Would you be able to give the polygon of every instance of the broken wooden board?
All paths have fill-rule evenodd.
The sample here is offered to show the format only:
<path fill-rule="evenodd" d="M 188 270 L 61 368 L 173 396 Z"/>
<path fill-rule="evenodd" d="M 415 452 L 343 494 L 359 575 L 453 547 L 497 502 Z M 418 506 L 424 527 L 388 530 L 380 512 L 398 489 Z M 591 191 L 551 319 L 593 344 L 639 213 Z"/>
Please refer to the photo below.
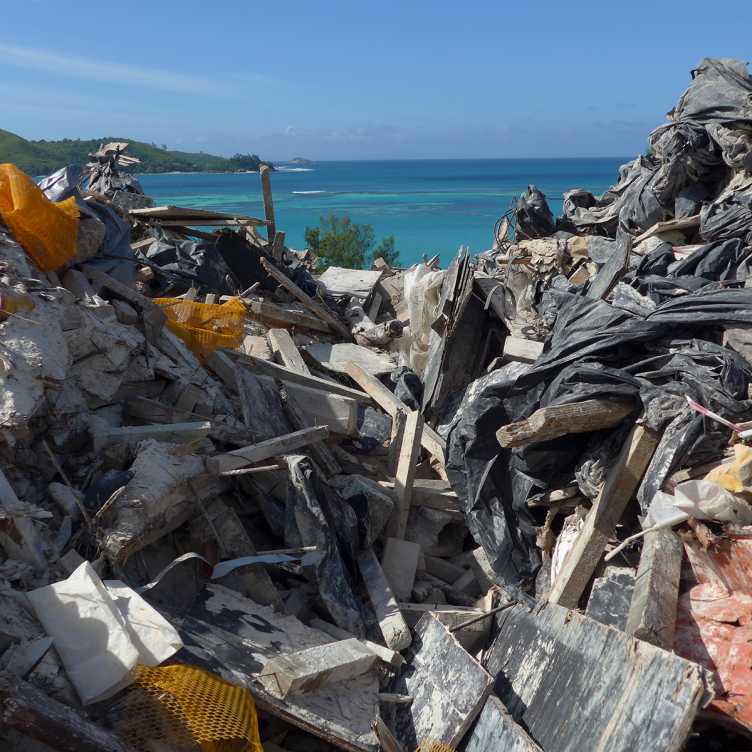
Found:
<path fill-rule="evenodd" d="M 411 644 L 412 636 L 377 558 L 372 549 L 368 548 L 361 552 L 358 558 L 358 566 L 366 588 L 385 643 L 391 649 L 397 651 L 403 650 Z"/>
<path fill-rule="evenodd" d="M 469 735 L 465 747 L 465 752 L 542 752 L 541 748 L 534 742 L 522 726 L 516 723 L 498 697 L 492 695 L 487 700 L 472 731 Z"/>
<path fill-rule="evenodd" d="M 409 414 L 410 409 L 376 378 L 367 373 L 357 364 L 351 362 L 346 365 L 346 373 L 392 418 L 400 408 Z M 446 449 L 446 442 L 436 431 L 429 426 L 424 424 L 421 436 L 421 443 L 424 448 L 443 465 Z"/>
<path fill-rule="evenodd" d="M 319 276 L 318 280 L 325 287 L 327 292 L 336 299 L 348 296 L 353 296 L 365 301 L 369 298 L 372 292 L 382 277 L 383 270 L 372 270 L 352 269 L 330 266 Z"/>
<path fill-rule="evenodd" d="M 337 382 L 311 375 L 304 374 L 277 364 L 234 351 L 223 351 L 227 356 L 248 367 L 256 373 L 279 379 L 284 382 L 300 385 L 351 398 L 363 403 L 370 403 L 371 399 L 368 394 L 343 385 Z"/>
<path fill-rule="evenodd" d="M 265 220 L 243 215 L 236 215 L 223 212 L 192 208 L 171 206 L 167 205 L 147 208 L 132 209 L 127 213 L 132 217 L 140 219 L 155 219 L 164 222 L 172 222 L 189 225 L 194 224 L 211 224 L 213 220 L 219 221 L 230 220 L 236 220 L 249 225 L 258 226 L 267 224 Z"/>
<path fill-rule="evenodd" d="M 275 456 L 287 454 L 313 443 L 324 440 L 328 435 L 328 430 L 326 426 L 307 428 L 282 436 L 235 450 L 228 453 L 216 455 L 205 460 L 207 468 L 212 474 L 217 474 L 231 470 L 236 470 Z"/>
<path fill-rule="evenodd" d="M 555 604 L 541 604 L 527 598 L 524 603 L 517 603 L 497 616 L 498 633 L 484 664 L 496 680 L 495 690 L 515 721 L 523 725 L 531 736 L 543 749 L 561 752 L 581 752 L 585 750 L 608 750 L 612 752 L 677 752 L 683 748 L 698 708 L 705 695 L 707 675 L 700 666 Z"/>
<path fill-rule="evenodd" d="M 632 401 L 619 401 L 604 399 L 593 399 L 577 403 L 549 406 L 538 409 L 527 419 L 508 424 L 499 428 L 496 435 L 500 445 L 505 448 L 516 447 L 553 440 L 564 435 L 598 431 L 618 425 L 634 408 Z"/>
<path fill-rule="evenodd" d="M 266 259 L 262 258 L 261 264 L 265 271 L 304 306 L 316 316 L 328 325 L 330 329 L 343 337 L 347 340 L 351 340 L 351 334 L 349 330 L 329 309 L 324 303 L 311 297 L 282 272 Z"/>
<path fill-rule="evenodd" d="M 262 671 L 264 677 L 272 676 L 282 698 L 289 694 L 310 692 L 331 684 L 355 679 L 371 670 L 377 660 L 377 656 L 354 637 L 275 656 L 266 663 Z"/>
<path fill-rule="evenodd" d="M 411 502 L 412 506 L 424 506 L 442 511 L 462 514 L 459 504 L 457 494 L 452 490 L 450 485 L 447 481 L 430 479 L 414 479 L 413 484 L 413 489 Z M 395 481 L 378 481 L 379 485 L 394 494 Z M 424 431 L 428 428 L 424 425 Z"/>
<path fill-rule="evenodd" d="M 369 348 L 351 343 L 315 343 L 304 348 L 305 352 L 321 367 L 333 372 L 343 374 L 347 373 L 347 364 L 351 361 L 355 363 L 367 373 L 373 376 L 379 376 L 393 372 L 397 366 L 394 360 L 385 354 L 380 354 Z"/>
<path fill-rule="evenodd" d="M 418 410 L 410 412 L 407 416 L 399 454 L 394 482 L 394 494 L 396 502 L 395 510 L 387 526 L 387 533 L 391 536 L 401 539 L 405 538 L 412 499 L 413 486 L 421 444 L 421 436 L 424 425 L 422 416 Z"/>
<path fill-rule="evenodd" d="M 246 306 L 248 318 L 259 321 L 268 326 L 279 327 L 300 328 L 322 332 L 330 332 L 327 324 L 311 314 L 265 301 L 246 298 L 241 298 L 242 303 Z"/>
<path fill-rule="evenodd" d="M 632 237 L 622 230 L 618 229 L 615 247 L 605 264 L 600 268 L 594 278 L 590 280 L 585 296 L 593 300 L 604 299 L 610 292 L 627 270 L 632 249 Z"/>
<path fill-rule="evenodd" d="M 188 443 L 202 439 L 209 435 L 211 428 L 211 423 L 207 421 L 201 422 L 190 422 L 159 424 L 139 426 L 105 427 L 95 429 L 93 436 L 93 443 L 95 451 L 100 451 L 107 447 L 116 444 L 134 445 L 144 440 L 148 439 L 179 444 Z"/>
<path fill-rule="evenodd" d="M 415 642 L 408 658 L 408 665 L 397 682 L 396 692 L 414 697 L 411 705 L 397 705 L 395 712 L 395 729 L 397 738 L 410 749 L 414 749 L 424 741 L 430 739 L 452 746 L 458 745 L 483 706 L 492 689 L 493 680 L 478 662 L 467 653 L 454 636 L 434 615 L 429 613 L 422 618 L 415 628 Z"/>
<path fill-rule="evenodd" d="M 369 723 L 378 715 L 378 680 L 373 672 L 348 681 L 323 687 L 305 694 L 292 694 L 281 700 L 273 676 L 263 677 L 263 666 L 275 656 L 335 642 L 329 635 L 306 626 L 293 616 L 287 616 L 253 602 L 221 586 L 208 585 L 187 614 L 173 619 L 184 641 L 184 648 L 178 655 L 178 660 L 200 666 L 216 673 L 226 680 L 250 689 L 259 708 L 340 748 L 354 752 L 378 752 L 378 743 Z"/>
<path fill-rule="evenodd" d="M 398 600 L 406 601 L 410 599 L 414 582 L 421 550 L 420 544 L 397 538 L 388 537 L 385 541 L 381 564 L 383 571 L 392 591 Z"/>
<path fill-rule="evenodd" d="M 656 433 L 644 426 L 636 424 L 625 441 L 619 455 L 611 467 L 601 490 L 585 520 L 584 526 L 565 558 L 560 571 L 552 585 L 548 600 L 574 609 L 592 576 L 610 538 L 628 503 L 634 495 L 651 460 L 659 439 Z"/>
<path fill-rule="evenodd" d="M 277 363 L 299 373 L 310 375 L 310 371 L 304 361 L 293 339 L 287 330 L 276 328 L 268 330 L 268 340 Z"/>
<path fill-rule="evenodd" d="M 627 567 L 606 566 L 603 576 L 597 577 L 594 581 L 585 611 L 586 615 L 602 624 L 612 626 L 620 630 L 625 631 L 635 584 L 635 570 Z"/>
<path fill-rule="evenodd" d="M 671 529 L 647 532 L 645 536 L 630 607 L 625 629 L 626 633 L 669 651 L 673 648 L 683 550 L 682 542 Z"/>

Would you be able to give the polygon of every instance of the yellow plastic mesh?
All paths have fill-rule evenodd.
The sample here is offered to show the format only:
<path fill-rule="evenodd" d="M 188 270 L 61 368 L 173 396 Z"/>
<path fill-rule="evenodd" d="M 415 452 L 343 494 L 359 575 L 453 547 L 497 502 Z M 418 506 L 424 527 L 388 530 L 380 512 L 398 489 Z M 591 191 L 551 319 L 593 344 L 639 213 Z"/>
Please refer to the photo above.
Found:
<path fill-rule="evenodd" d="M 456 749 L 443 742 L 429 739 L 427 740 L 423 740 L 420 745 L 416 750 L 416 752 L 456 752 Z"/>
<path fill-rule="evenodd" d="M 117 732 L 140 752 L 168 749 L 172 752 L 263 752 L 258 729 L 258 723 L 254 700 L 247 689 L 230 684 L 211 673 L 198 668 L 182 665 L 155 667 L 136 666 L 134 684 L 119 704 L 115 724 Z"/>
<path fill-rule="evenodd" d="M 167 326 L 184 341 L 194 354 L 200 357 L 206 357 L 219 348 L 237 349 L 243 339 L 246 308 L 236 297 L 223 304 L 208 304 L 173 298 L 157 298 L 153 301 L 162 308 L 168 317 Z"/>
<path fill-rule="evenodd" d="M 0 164 L 0 216 L 21 245 L 41 271 L 54 271 L 72 260 L 77 252 L 79 210 L 73 197 L 59 203 L 51 202 L 29 176 L 13 164 Z"/>

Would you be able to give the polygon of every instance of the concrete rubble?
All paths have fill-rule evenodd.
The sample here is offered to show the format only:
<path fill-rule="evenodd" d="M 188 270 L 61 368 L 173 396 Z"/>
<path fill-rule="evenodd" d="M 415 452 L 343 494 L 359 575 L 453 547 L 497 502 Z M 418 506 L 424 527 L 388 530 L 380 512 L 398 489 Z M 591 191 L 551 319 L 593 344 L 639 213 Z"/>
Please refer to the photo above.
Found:
<path fill-rule="evenodd" d="M 542 192 L 532 185 L 496 224 L 492 249 L 473 258 L 465 248 L 442 270 L 436 258 L 400 270 L 379 259 L 371 270 L 319 269 L 313 254 L 290 249 L 276 224 L 269 171 L 261 168 L 265 218 L 154 204 L 126 168 L 135 166 L 125 143 L 103 145 L 86 168 L 67 167 L 42 181 L 44 210 L 77 215 L 75 246 L 64 262 L 50 260 L 65 244 L 45 237 L 33 244 L 23 217 L 0 206 L 0 739 L 7 750 L 147 752 L 221 747 L 241 737 L 203 737 L 164 715 L 150 737 L 138 695 L 158 667 L 195 670 L 251 692 L 243 750 L 409 752 L 416 750 L 747 750 L 752 732 L 752 663 L 748 660 L 751 613 L 752 447 L 752 80 L 741 62 L 703 60 L 666 124 L 649 135 L 649 152 L 621 168 L 616 185 L 599 198 L 577 188 L 564 195 L 564 216 L 555 219 Z"/>

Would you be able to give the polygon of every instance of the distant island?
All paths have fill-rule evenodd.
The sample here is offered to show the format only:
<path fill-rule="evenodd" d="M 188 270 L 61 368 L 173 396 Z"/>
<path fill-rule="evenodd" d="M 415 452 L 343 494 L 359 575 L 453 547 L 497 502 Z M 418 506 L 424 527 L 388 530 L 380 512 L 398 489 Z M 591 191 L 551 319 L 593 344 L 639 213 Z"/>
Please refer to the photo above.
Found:
<path fill-rule="evenodd" d="M 294 164 L 308 166 L 312 165 L 314 161 L 300 157 L 296 157 L 291 159 L 289 163 Z"/>
<path fill-rule="evenodd" d="M 209 154 L 185 152 L 167 149 L 165 145 L 150 144 L 120 137 L 105 137 L 87 140 L 75 139 L 64 139 L 52 141 L 41 140 L 35 141 L 25 139 L 11 132 L 0 129 L 0 163 L 12 162 L 31 175 L 48 174 L 68 164 L 86 164 L 89 153 L 96 151 L 103 142 L 124 141 L 129 143 L 127 154 L 141 159 L 141 164 L 135 165 L 131 171 L 142 173 L 188 172 L 219 172 L 256 171 L 261 164 L 269 164 L 255 154 L 237 154 L 229 158 Z"/>

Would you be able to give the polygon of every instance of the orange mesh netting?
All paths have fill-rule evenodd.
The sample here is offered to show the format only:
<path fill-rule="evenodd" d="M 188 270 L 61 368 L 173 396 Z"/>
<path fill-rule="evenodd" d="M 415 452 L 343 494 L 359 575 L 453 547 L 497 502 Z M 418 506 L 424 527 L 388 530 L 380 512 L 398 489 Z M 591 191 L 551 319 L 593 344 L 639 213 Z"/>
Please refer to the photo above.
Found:
<path fill-rule="evenodd" d="M 134 684 L 117 706 L 115 725 L 117 732 L 137 749 L 146 752 L 164 748 L 174 752 L 264 752 L 260 740 L 254 700 L 247 689 L 230 684 L 211 673 L 198 668 L 182 665 L 170 665 L 153 668 L 137 666 L 134 672 Z"/>
<path fill-rule="evenodd" d="M 41 271 L 53 271 L 71 261 L 77 253 L 79 210 L 73 197 L 59 203 L 51 202 L 29 176 L 13 164 L 0 164 L 0 216 L 17 240 Z"/>
<path fill-rule="evenodd" d="M 156 298 L 153 302 L 159 305 L 168 316 L 167 327 L 182 339 L 195 355 L 205 358 L 218 348 L 236 349 L 243 340 L 246 308 L 236 297 L 223 304 L 205 304 L 177 298 Z"/>

